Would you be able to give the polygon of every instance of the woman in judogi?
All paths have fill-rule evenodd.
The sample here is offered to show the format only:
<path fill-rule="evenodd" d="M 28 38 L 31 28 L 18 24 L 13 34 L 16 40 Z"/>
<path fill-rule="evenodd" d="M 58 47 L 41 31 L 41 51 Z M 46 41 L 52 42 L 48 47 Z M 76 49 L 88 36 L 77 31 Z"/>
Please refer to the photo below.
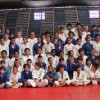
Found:
<path fill-rule="evenodd" d="M 87 80 L 87 78 L 84 71 L 81 70 L 81 66 L 77 66 L 76 68 L 76 72 L 75 70 L 73 74 L 73 79 L 71 81 L 72 84 L 76 86 L 82 85 L 86 85 L 90 83 L 90 80 Z"/>
<path fill-rule="evenodd" d="M 14 66 L 13 71 L 10 76 L 8 83 L 7 81 L 8 86 L 14 88 L 18 88 L 22 86 L 23 84 L 21 81 L 21 73 L 18 72 L 18 68 L 16 66 L 15 68 Z"/>
<path fill-rule="evenodd" d="M 35 68 L 32 73 L 33 80 L 31 80 L 31 79 L 27 81 L 31 84 L 33 84 L 35 82 L 36 83 L 36 87 L 44 87 L 48 85 L 48 80 L 44 79 L 43 78 L 45 74 L 45 71 L 42 67 L 41 69 L 41 64 L 38 62 L 35 63 Z"/>
<path fill-rule="evenodd" d="M 60 66 L 59 70 L 61 70 L 57 73 L 58 75 L 58 84 L 56 85 L 63 87 L 61 86 L 65 86 L 70 85 L 70 81 L 71 82 L 69 78 L 68 72 L 64 70 L 64 66 Z"/>
<path fill-rule="evenodd" d="M 97 70 L 98 66 L 97 64 L 93 64 L 91 70 L 88 75 L 90 76 L 88 76 L 92 85 L 95 85 L 100 84 L 100 72 Z"/>

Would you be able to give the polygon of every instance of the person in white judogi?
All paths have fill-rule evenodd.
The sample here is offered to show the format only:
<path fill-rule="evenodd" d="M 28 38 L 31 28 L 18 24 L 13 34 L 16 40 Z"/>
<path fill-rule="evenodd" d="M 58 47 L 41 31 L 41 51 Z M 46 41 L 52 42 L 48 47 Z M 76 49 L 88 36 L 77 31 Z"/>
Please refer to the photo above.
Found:
<path fill-rule="evenodd" d="M 65 28 L 61 27 L 59 29 L 59 37 L 65 44 L 66 38 L 66 37 L 64 33 L 64 29 Z"/>
<path fill-rule="evenodd" d="M 70 85 L 70 81 L 71 82 L 69 78 L 68 72 L 66 71 L 64 71 L 64 66 L 61 66 L 59 70 L 61 70 L 57 73 L 58 75 L 58 85 L 56 82 L 56 85 L 61 86 L 63 86 Z"/>
<path fill-rule="evenodd" d="M 73 79 L 71 81 L 72 84 L 76 86 L 82 85 L 86 85 L 90 83 L 90 80 L 87 80 L 87 78 L 84 71 L 81 70 L 81 66 L 77 66 L 76 68 L 76 72 L 75 70 L 73 74 Z"/>
<path fill-rule="evenodd" d="M 43 79 L 45 74 L 45 70 L 41 68 L 41 64 L 37 62 L 35 64 L 35 68 L 32 73 L 33 79 L 32 81 L 31 79 L 27 81 L 31 84 L 34 82 L 35 82 L 37 87 L 44 87 L 48 85 L 48 80 L 44 79 Z"/>
<path fill-rule="evenodd" d="M 15 39 L 16 44 L 19 46 L 23 43 L 22 33 L 23 32 L 19 31 L 16 33 L 17 37 Z"/>
<path fill-rule="evenodd" d="M 6 45 L 4 38 L 1 38 L 0 43 L 0 53 L 4 50 L 8 51 L 7 52 L 7 56 L 9 57 L 9 47 L 7 43 Z"/>
<path fill-rule="evenodd" d="M 18 70 L 16 66 L 15 68 L 14 66 L 13 71 L 10 76 L 9 81 L 7 83 L 9 86 L 10 87 L 14 88 L 18 88 L 22 86 L 23 84 L 21 81 L 21 73 L 17 72 Z"/>
<path fill-rule="evenodd" d="M 35 32 L 30 32 L 30 38 L 28 39 L 28 43 L 32 45 L 31 46 L 30 50 L 33 50 L 33 47 L 36 42 L 37 44 L 37 38 L 35 36 Z M 33 52 L 31 52 L 32 54 L 33 56 Z"/>
<path fill-rule="evenodd" d="M 50 55 L 51 50 L 54 49 L 55 49 L 55 47 L 53 43 L 51 43 L 50 38 L 51 37 L 47 37 L 46 41 L 47 39 L 47 43 L 43 46 L 43 53 L 45 54 L 46 52 L 47 56 Z"/>
<path fill-rule="evenodd" d="M 47 59 L 48 61 L 46 54 L 45 54 L 42 52 L 42 48 L 39 47 L 37 51 L 38 55 L 37 53 L 34 57 L 36 63 L 38 60 L 38 56 L 41 55 L 43 59 L 43 62 L 47 64 Z"/>
<path fill-rule="evenodd" d="M 96 51 L 96 55 L 100 55 L 100 36 L 98 34 L 95 38 L 95 41 L 93 41 L 93 47 Z"/>
<path fill-rule="evenodd" d="M 28 39 L 29 38 L 25 37 L 23 38 L 23 42 L 20 46 L 20 52 L 21 56 L 25 54 L 24 53 L 25 48 L 29 48 L 30 50 L 32 55 L 32 50 L 30 48 L 31 48 L 31 44 L 28 43 Z"/>
<path fill-rule="evenodd" d="M 89 72 L 88 76 L 87 76 L 90 80 L 93 86 L 94 85 L 100 84 L 100 72 L 97 70 L 98 66 L 97 64 L 93 64 L 90 71 Z"/>
<path fill-rule="evenodd" d="M 22 65 L 26 64 L 27 60 L 27 59 L 31 59 L 32 60 L 32 64 L 34 64 L 34 57 L 30 55 L 30 50 L 31 49 L 27 48 L 25 50 L 25 56 L 22 57 Z"/>
<path fill-rule="evenodd" d="M 9 45 L 10 44 L 9 35 L 6 33 L 4 34 L 5 44 Z"/>
<path fill-rule="evenodd" d="M 71 39 L 69 38 L 67 38 L 67 43 L 64 47 L 64 54 L 67 55 L 68 55 L 68 51 L 76 49 L 75 48 L 75 46 L 71 43 Z"/>

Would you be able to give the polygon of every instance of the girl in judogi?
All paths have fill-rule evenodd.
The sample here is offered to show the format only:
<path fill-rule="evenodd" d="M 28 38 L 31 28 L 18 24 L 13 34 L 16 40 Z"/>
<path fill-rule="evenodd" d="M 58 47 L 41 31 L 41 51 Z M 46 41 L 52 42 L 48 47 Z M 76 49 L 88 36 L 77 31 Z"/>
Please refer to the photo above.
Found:
<path fill-rule="evenodd" d="M 6 83 L 10 86 L 8 87 L 17 88 L 18 88 L 22 86 L 23 84 L 21 81 L 21 73 L 18 72 L 18 69 L 19 68 L 15 67 L 14 66 L 13 71 L 10 76 L 9 80 L 10 81 Z"/>
<path fill-rule="evenodd" d="M 89 77 L 91 84 L 95 85 L 100 84 L 100 72 L 97 70 L 98 66 L 97 64 L 93 64 L 91 70 L 88 75 L 90 75 L 87 77 Z"/>
<path fill-rule="evenodd" d="M 48 82 L 48 86 L 52 87 L 53 86 L 58 86 L 58 76 L 56 72 L 54 71 L 52 66 L 48 66 L 48 72 L 45 74 L 44 79 L 46 79 Z"/>
<path fill-rule="evenodd" d="M 67 71 L 64 70 L 64 66 L 60 66 L 59 70 L 61 70 L 57 73 L 58 75 L 58 84 L 56 85 L 63 87 L 61 86 L 65 86 L 70 85 L 70 81 L 71 82 L 69 78 L 69 76 L 67 72 Z"/>
<path fill-rule="evenodd" d="M 92 66 L 92 63 L 90 59 L 88 57 L 86 60 L 86 66 L 84 66 L 84 70 L 87 77 L 88 79 L 90 77 L 90 73 L 92 69 L 91 70 Z"/>
<path fill-rule="evenodd" d="M 77 66 L 76 68 L 76 72 L 75 70 L 73 74 L 73 79 L 71 81 L 72 84 L 76 86 L 82 85 L 86 85 L 90 83 L 90 80 L 87 80 L 87 78 L 84 71 L 81 70 L 81 66 Z"/>
<path fill-rule="evenodd" d="M 24 67 L 24 71 L 22 71 L 21 76 L 21 82 L 23 83 L 24 87 L 35 87 L 36 85 L 35 81 L 34 83 L 33 81 L 31 85 L 29 81 L 29 80 L 33 80 L 32 75 L 32 73 L 29 69 L 29 65 L 28 64 L 24 64 L 23 69 Z"/>
<path fill-rule="evenodd" d="M 48 85 L 48 80 L 44 79 L 43 78 L 45 74 L 45 71 L 42 67 L 41 69 L 41 64 L 38 62 L 35 63 L 35 68 L 32 73 L 33 80 L 32 81 L 31 79 L 27 81 L 32 85 L 35 81 L 36 85 L 36 87 L 44 87 Z M 33 87 L 34 87 L 34 86 L 33 85 Z"/>
<path fill-rule="evenodd" d="M 5 88 L 9 88 L 9 86 L 5 83 L 8 81 L 7 76 L 5 73 L 5 69 L 2 67 L 0 67 L 0 89 Z"/>

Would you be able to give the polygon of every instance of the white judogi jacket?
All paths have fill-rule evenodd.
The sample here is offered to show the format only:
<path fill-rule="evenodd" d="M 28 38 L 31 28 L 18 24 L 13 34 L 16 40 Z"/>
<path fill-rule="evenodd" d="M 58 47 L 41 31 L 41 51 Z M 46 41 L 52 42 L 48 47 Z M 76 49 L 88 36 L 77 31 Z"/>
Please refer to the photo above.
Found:
<path fill-rule="evenodd" d="M 9 38 L 6 42 L 5 40 L 5 45 L 6 43 L 9 47 L 10 42 Z"/>
<path fill-rule="evenodd" d="M 64 43 L 66 41 L 66 37 L 64 33 L 62 34 L 59 33 L 59 37 Z"/>
<path fill-rule="evenodd" d="M 76 71 L 74 71 L 73 76 L 73 81 L 79 81 L 77 82 L 87 81 L 87 78 L 84 71 L 81 71 L 79 77 Z"/>
<path fill-rule="evenodd" d="M 15 38 L 15 41 L 18 46 L 20 46 L 23 42 L 23 38 L 21 37 L 19 38 Z"/>
<path fill-rule="evenodd" d="M 27 48 L 29 48 L 31 52 L 32 55 L 32 53 L 31 44 L 27 43 L 25 46 L 25 44 L 21 44 L 20 47 L 20 52 L 22 56 L 24 54 L 24 50 Z"/>
<path fill-rule="evenodd" d="M 65 71 L 64 70 L 63 77 L 62 76 L 60 72 L 56 73 L 58 74 L 58 81 L 62 81 L 63 80 L 64 81 L 69 80 L 69 76 L 67 72 Z"/>
<path fill-rule="evenodd" d="M 46 43 L 43 47 L 43 52 L 44 54 L 48 52 L 50 53 L 52 49 L 56 49 L 55 48 L 54 44 L 50 42 L 49 44 Z"/>
<path fill-rule="evenodd" d="M 70 45 L 68 44 L 67 43 L 64 47 L 64 54 L 67 55 L 68 53 L 68 51 L 73 50 L 74 52 L 75 46 L 71 43 Z"/>
<path fill-rule="evenodd" d="M 21 73 L 17 72 L 17 74 L 15 74 L 11 73 L 9 80 L 9 82 L 18 82 L 19 79 L 21 79 Z"/>
<path fill-rule="evenodd" d="M 90 76 L 90 72 L 92 67 L 92 63 L 90 67 L 86 66 L 84 66 L 84 70 L 87 77 L 88 79 Z"/>
<path fill-rule="evenodd" d="M 38 70 L 34 69 L 32 73 L 33 79 L 37 78 L 38 79 L 40 80 L 41 79 L 42 81 L 45 74 L 45 70 L 41 68 Z"/>
<path fill-rule="evenodd" d="M 43 63 L 44 61 L 47 65 L 48 60 L 46 54 L 44 54 L 42 53 L 41 55 L 43 59 Z M 34 57 L 36 63 L 38 60 L 38 58 L 39 54 L 36 54 Z"/>
<path fill-rule="evenodd" d="M 28 42 L 32 47 L 33 49 L 34 44 L 37 43 L 37 38 L 32 39 L 30 38 L 29 37 Z"/>
<path fill-rule="evenodd" d="M 30 55 L 29 57 L 25 56 L 22 57 L 22 65 L 26 64 L 27 60 L 27 59 L 31 59 L 32 60 L 32 64 L 36 63 L 33 61 L 35 61 L 33 56 Z"/>
<path fill-rule="evenodd" d="M 93 41 L 93 47 L 96 51 L 96 55 L 100 55 L 100 42 L 98 43 L 95 41 Z"/>
<path fill-rule="evenodd" d="M 0 43 L 0 53 L 4 50 L 8 51 L 7 52 L 7 56 L 9 57 L 9 48 L 8 44 L 1 45 Z"/>

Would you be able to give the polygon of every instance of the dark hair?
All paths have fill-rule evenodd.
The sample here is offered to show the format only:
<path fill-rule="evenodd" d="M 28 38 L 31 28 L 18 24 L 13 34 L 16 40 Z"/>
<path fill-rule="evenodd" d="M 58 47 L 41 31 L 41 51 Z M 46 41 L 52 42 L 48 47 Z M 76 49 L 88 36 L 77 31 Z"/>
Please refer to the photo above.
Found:
<path fill-rule="evenodd" d="M 30 50 L 29 48 L 25 48 L 24 52 L 25 51 L 26 52 L 27 50 L 31 51 Z"/>
<path fill-rule="evenodd" d="M 77 62 L 79 60 L 83 61 L 83 59 L 80 55 L 77 59 Z"/>
<path fill-rule="evenodd" d="M 60 65 L 59 67 L 59 71 L 61 68 L 64 68 L 64 65 Z"/>
<path fill-rule="evenodd" d="M 1 53 L 1 54 L 6 53 L 7 55 L 7 51 L 5 50 L 4 49 Z"/>
<path fill-rule="evenodd" d="M 98 66 L 99 65 L 95 63 L 93 64 L 92 64 L 95 69 L 97 70 Z"/>
<path fill-rule="evenodd" d="M 31 59 L 27 59 L 27 63 L 28 61 L 32 62 L 32 60 Z"/>
<path fill-rule="evenodd" d="M 14 66 L 13 69 L 13 71 L 15 67 L 18 71 L 18 68 Z"/>
<path fill-rule="evenodd" d="M 77 40 L 77 42 L 82 39 L 78 38 L 77 38 L 76 42 Z"/>
<path fill-rule="evenodd" d="M 40 48 L 39 46 L 37 50 L 40 49 L 42 50 L 41 46 Z"/>
<path fill-rule="evenodd" d="M 19 55 L 19 51 L 17 49 L 16 51 L 15 49 L 14 53 L 14 55 L 17 51 Z"/>
<path fill-rule="evenodd" d="M 77 65 L 76 68 L 76 72 L 78 68 L 81 68 L 81 65 Z"/>
<path fill-rule="evenodd" d="M 92 28 L 97 27 L 97 25 L 92 25 Z"/>
<path fill-rule="evenodd" d="M 71 31 L 68 33 L 68 37 L 72 32 L 73 36 L 75 36 L 74 32 Z"/>
<path fill-rule="evenodd" d="M 73 24 L 69 23 L 68 22 L 67 27 L 70 26 L 72 27 L 72 25 Z"/>
<path fill-rule="evenodd" d="M 64 61 L 64 58 L 59 58 L 59 62 Z"/>
<path fill-rule="evenodd" d="M 87 62 L 92 60 L 89 58 L 87 58 L 86 60 L 86 64 L 87 66 Z"/>
<path fill-rule="evenodd" d="M 5 71 L 4 67 L 0 67 L 0 70 L 4 70 Z"/>
<path fill-rule="evenodd" d="M 82 25 L 80 23 L 76 23 L 76 28 L 78 25 Z"/>
<path fill-rule="evenodd" d="M 50 32 L 48 30 L 47 32 L 46 30 L 45 35 L 49 34 L 50 36 Z"/>
<path fill-rule="evenodd" d="M 28 65 L 28 68 L 30 68 L 28 64 L 24 64 L 23 66 L 24 70 Z"/>
<path fill-rule="evenodd" d="M 39 55 L 38 58 L 43 58 L 43 57 Z"/>
<path fill-rule="evenodd" d="M 49 57 L 48 60 L 49 61 L 52 57 Z"/>
<path fill-rule="evenodd" d="M 64 27 L 60 27 L 59 30 L 59 31 L 63 29 L 64 29 Z"/>
<path fill-rule="evenodd" d="M 70 53 L 75 51 L 71 50 L 69 51 L 68 52 L 68 56 L 70 56 Z"/>
<path fill-rule="evenodd" d="M 81 48 L 77 51 L 80 53 L 80 52 L 84 52 L 84 50 L 85 49 Z"/>
<path fill-rule="evenodd" d="M 0 64 L 4 63 L 5 65 L 6 61 L 4 60 L 2 60 L 1 59 Z"/>
<path fill-rule="evenodd" d="M 41 64 L 38 62 L 36 62 L 35 65 L 39 66 L 41 69 Z"/>

